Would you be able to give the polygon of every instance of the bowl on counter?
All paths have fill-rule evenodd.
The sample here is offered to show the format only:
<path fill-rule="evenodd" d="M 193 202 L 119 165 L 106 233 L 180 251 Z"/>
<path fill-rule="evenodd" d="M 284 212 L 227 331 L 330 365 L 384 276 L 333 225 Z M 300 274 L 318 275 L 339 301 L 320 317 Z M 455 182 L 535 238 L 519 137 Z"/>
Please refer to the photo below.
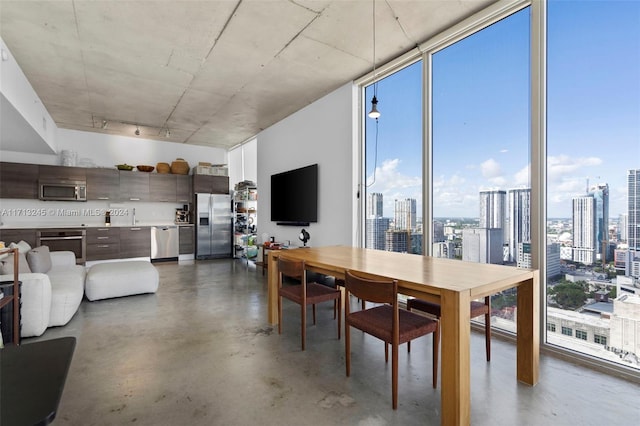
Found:
<path fill-rule="evenodd" d="M 120 170 L 131 171 L 133 168 L 133 166 L 129 165 L 125 163 L 126 164 L 120 164 L 115 166 L 119 169 L 117 170 Z"/>
<path fill-rule="evenodd" d="M 137 169 L 142 172 L 151 172 L 153 171 L 155 167 L 154 166 L 146 165 L 137 165 Z"/>

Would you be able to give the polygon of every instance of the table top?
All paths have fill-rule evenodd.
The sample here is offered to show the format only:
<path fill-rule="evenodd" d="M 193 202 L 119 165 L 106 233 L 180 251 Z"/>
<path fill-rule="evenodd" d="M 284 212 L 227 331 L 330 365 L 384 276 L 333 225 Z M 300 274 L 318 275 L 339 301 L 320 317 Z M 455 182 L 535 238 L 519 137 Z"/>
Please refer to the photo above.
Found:
<path fill-rule="evenodd" d="M 535 270 L 501 265 L 485 264 L 410 254 L 343 246 L 329 246 L 286 250 L 276 255 L 304 260 L 308 267 L 321 269 L 325 273 L 333 272 L 341 276 L 347 268 L 373 276 L 396 279 L 400 287 L 438 295 L 443 289 L 460 292 L 469 291 L 472 298 L 478 298 L 510 288 L 516 284 L 533 278 Z"/>
<path fill-rule="evenodd" d="M 73 336 L 36 342 L 17 346 L 8 346 L 0 350 L 0 424 L 4 426 L 33 425 L 46 425 L 53 421 L 59 404 L 77 340 Z"/>

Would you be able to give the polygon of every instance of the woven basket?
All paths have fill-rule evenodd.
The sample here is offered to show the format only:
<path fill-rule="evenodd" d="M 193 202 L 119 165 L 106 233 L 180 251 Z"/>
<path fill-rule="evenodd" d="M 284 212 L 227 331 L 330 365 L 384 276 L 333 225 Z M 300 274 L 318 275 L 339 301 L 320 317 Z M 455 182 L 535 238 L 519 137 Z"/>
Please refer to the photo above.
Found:
<path fill-rule="evenodd" d="M 189 174 L 189 170 L 190 170 L 188 162 L 180 158 L 177 158 L 176 160 L 171 163 L 171 167 L 170 169 L 172 174 L 186 175 Z"/>
<path fill-rule="evenodd" d="M 167 163 L 157 163 L 156 168 L 157 173 L 170 173 L 170 165 Z"/>

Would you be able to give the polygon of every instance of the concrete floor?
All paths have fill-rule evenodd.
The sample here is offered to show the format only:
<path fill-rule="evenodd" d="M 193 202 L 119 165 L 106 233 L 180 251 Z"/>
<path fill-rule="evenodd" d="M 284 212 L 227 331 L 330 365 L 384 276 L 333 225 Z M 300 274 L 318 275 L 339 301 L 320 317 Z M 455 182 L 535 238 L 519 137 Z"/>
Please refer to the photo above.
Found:
<path fill-rule="evenodd" d="M 55 425 L 362 425 L 437 425 L 440 421 L 440 388 L 431 388 L 431 335 L 413 342 L 411 355 L 401 346 L 398 411 L 391 409 L 390 365 L 385 364 L 382 342 L 357 332 L 352 333 L 352 377 L 345 377 L 343 340 L 338 341 L 330 303 L 319 309 L 317 326 L 309 325 L 306 352 L 300 352 L 299 306 L 285 302 L 283 335 L 266 323 L 266 277 L 240 260 L 216 260 L 185 264 L 155 264 L 160 272 L 159 293 L 84 303 L 67 326 L 49 329 L 41 337 L 23 340 L 23 345 L 36 340 L 75 335 L 78 341 Z M 471 420 L 476 425 L 637 425 L 640 418 L 640 386 L 542 355 L 540 382 L 535 388 L 520 384 L 515 379 L 515 347 L 510 343 L 494 339 L 491 363 L 484 361 L 484 335 L 472 333 Z"/>

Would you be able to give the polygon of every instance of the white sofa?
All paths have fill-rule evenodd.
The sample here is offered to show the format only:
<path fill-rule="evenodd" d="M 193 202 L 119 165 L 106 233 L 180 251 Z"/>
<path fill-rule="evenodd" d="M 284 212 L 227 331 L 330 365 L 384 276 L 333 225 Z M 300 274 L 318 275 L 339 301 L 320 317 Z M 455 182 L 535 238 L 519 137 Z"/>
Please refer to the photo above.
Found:
<path fill-rule="evenodd" d="M 46 273 L 19 273 L 19 279 L 22 283 L 21 292 L 21 337 L 41 336 L 48 327 L 66 325 L 77 311 L 83 298 L 86 271 L 84 266 L 76 265 L 75 253 L 68 251 L 50 252 L 51 260 L 51 269 Z M 0 281 L 13 281 L 13 275 L 0 275 Z"/>

